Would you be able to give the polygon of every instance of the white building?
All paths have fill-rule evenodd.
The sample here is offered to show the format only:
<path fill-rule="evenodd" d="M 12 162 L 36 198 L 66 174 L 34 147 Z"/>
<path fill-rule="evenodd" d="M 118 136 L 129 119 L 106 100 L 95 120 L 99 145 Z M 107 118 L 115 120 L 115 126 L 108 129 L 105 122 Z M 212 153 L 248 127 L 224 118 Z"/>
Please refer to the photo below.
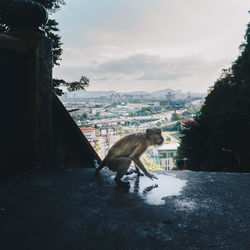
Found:
<path fill-rule="evenodd" d="M 174 158 L 175 154 L 176 156 L 177 148 L 179 147 L 179 143 L 172 143 L 168 144 L 164 144 L 161 146 L 157 148 L 158 154 L 158 160 L 161 167 L 168 171 L 173 169 L 175 167 Z"/>
<path fill-rule="evenodd" d="M 90 127 L 80 127 L 80 129 L 85 136 L 89 142 L 93 142 L 95 140 L 96 136 L 95 129 Z"/>
<path fill-rule="evenodd" d="M 154 106 L 156 107 L 160 107 L 160 102 L 154 102 Z"/>

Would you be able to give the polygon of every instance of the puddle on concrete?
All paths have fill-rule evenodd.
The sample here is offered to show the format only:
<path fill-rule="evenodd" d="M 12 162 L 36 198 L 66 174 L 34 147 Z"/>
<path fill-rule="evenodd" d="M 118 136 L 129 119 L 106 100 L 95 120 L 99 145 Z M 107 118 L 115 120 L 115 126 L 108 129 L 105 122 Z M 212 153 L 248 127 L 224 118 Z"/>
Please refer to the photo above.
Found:
<path fill-rule="evenodd" d="M 180 195 L 180 193 L 188 181 L 177 178 L 174 176 L 169 176 L 161 174 L 157 174 L 158 180 L 150 180 L 148 177 L 142 176 L 138 178 L 135 176 L 126 179 L 130 181 L 130 192 L 138 194 L 140 197 L 144 199 L 147 204 L 154 205 L 160 205 L 165 204 L 165 199 L 163 198 L 176 195 Z"/>

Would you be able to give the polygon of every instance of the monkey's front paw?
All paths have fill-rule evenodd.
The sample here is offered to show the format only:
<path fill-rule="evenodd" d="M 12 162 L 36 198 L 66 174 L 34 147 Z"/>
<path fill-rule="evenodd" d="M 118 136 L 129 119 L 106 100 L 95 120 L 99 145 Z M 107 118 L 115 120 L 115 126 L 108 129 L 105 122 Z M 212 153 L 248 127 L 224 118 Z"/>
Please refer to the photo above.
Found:
<path fill-rule="evenodd" d="M 155 179 L 159 180 L 158 179 L 158 177 L 153 174 L 152 173 L 152 178 Z"/>

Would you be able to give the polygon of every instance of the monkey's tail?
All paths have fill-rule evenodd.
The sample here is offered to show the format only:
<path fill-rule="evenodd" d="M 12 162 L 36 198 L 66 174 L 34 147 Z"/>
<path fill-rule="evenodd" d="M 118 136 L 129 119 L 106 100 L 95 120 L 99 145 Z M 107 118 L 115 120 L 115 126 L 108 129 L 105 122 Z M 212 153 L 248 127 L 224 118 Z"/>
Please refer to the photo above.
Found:
<path fill-rule="evenodd" d="M 136 172 L 136 170 L 132 169 L 128 171 L 124 174 L 126 175 L 130 175 Z"/>
<path fill-rule="evenodd" d="M 106 159 L 104 159 L 101 163 L 96 169 L 96 172 L 98 172 L 103 168 L 106 166 Z"/>

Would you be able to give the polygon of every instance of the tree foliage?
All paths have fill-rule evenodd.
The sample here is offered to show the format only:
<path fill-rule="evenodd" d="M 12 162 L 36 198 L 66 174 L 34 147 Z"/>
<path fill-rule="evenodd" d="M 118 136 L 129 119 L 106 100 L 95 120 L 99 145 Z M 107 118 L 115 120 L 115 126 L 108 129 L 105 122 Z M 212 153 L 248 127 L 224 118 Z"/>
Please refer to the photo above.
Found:
<path fill-rule="evenodd" d="M 52 41 L 53 45 L 53 62 L 55 65 L 59 65 L 60 56 L 62 55 L 62 51 L 63 51 L 61 47 L 62 43 L 61 40 L 61 36 L 57 33 L 59 32 L 58 23 L 55 19 L 49 18 L 49 19 L 46 25 L 45 25 L 41 28 L 45 33 Z M 60 9 L 62 5 L 65 5 L 65 1 L 63 0 L 33 0 L 44 5 L 45 7 L 49 12 L 49 14 L 55 13 L 56 12 Z"/>
<path fill-rule="evenodd" d="M 153 159 L 149 156 L 147 154 L 143 154 L 141 158 L 142 163 L 146 166 L 147 170 L 162 170 L 164 169 L 160 166 L 162 165 L 157 164 L 154 159 Z"/>
<path fill-rule="evenodd" d="M 250 82 L 250 22 L 246 28 L 245 41 L 240 47 L 240 54 L 236 60 L 229 69 L 223 70 L 221 76 L 210 89 L 203 106 L 200 111 L 196 116 L 194 122 L 186 124 L 182 130 L 183 136 L 181 140 L 181 144 L 178 150 L 178 159 L 188 158 L 187 164 L 189 169 L 194 170 L 225 171 L 229 171 L 250 172 L 250 166 L 248 157 L 250 148 Z"/>
<path fill-rule="evenodd" d="M 62 79 L 53 79 L 53 86 L 54 90 L 57 95 L 62 95 L 63 93 L 62 89 L 59 87 L 66 87 L 66 88 L 69 92 L 74 91 L 83 90 L 87 87 L 89 86 L 89 79 L 87 77 L 83 76 L 82 76 L 79 81 L 67 82 Z"/>
<path fill-rule="evenodd" d="M 184 116 L 180 114 L 176 113 L 173 113 L 171 119 L 171 121 L 177 121 L 185 118 L 184 117 Z"/>
<path fill-rule="evenodd" d="M 158 113 L 159 110 L 153 107 L 142 107 L 141 109 L 133 112 L 130 112 L 129 115 L 130 117 L 143 116 L 147 116 L 155 114 L 159 114 Z"/>

